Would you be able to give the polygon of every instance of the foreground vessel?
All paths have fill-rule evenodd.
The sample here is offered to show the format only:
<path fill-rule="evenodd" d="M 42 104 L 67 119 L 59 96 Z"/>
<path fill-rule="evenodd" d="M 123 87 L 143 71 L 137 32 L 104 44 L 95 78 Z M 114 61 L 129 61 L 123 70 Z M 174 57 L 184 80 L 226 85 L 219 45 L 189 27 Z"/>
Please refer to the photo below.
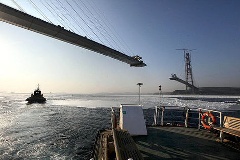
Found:
<path fill-rule="evenodd" d="M 142 118 L 138 118 L 143 116 L 142 107 L 138 105 L 133 106 L 129 105 L 125 106 L 121 105 L 117 112 L 112 109 L 112 127 L 113 128 L 99 131 L 95 141 L 91 158 L 91 160 L 96 160 L 100 159 L 109 160 L 141 160 L 145 159 L 148 160 L 171 159 L 239 159 L 240 145 L 238 139 L 240 136 L 240 131 L 239 126 L 240 122 L 240 118 L 227 117 L 231 120 L 227 120 L 226 112 L 223 117 L 223 112 L 204 109 L 200 108 L 195 110 L 187 108 L 179 109 L 172 107 L 169 108 L 161 106 L 156 106 L 154 116 L 154 121 L 152 126 L 146 126 L 147 132 L 145 132 L 145 128 L 142 124 Z M 136 133 L 136 128 L 142 128 Z M 137 107 L 141 108 L 138 110 L 134 109 Z M 169 120 L 167 116 L 173 117 Z M 205 129 L 207 125 L 210 129 Z M 223 137 L 222 132 L 225 132 Z M 120 114 L 118 117 L 116 113 Z M 207 117 L 204 115 L 208 113 Z M 227 125 L 231 126 L 230 129 Z"/>
<path fill-rule="evenodd" d="M 26 99 L 26 102 L 27 100 L 29 104 L 36 103 L 45 103 L 46 102 L 46 98 L 43 97 L 43 93 L 42 95 L 40 88 L 39 90 L 39 83 L 37 89 L 35 89 L 34 93 L 30 95 L 32 96 Z"/>

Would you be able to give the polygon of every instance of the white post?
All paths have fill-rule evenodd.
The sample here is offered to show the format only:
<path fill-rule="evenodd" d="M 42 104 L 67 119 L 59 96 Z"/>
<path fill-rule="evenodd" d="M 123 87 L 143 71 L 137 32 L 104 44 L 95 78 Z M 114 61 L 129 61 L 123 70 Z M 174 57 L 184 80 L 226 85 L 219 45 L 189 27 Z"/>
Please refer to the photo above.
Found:
<path fill-rule="evenodd" d="M 223 127 L 222 122 L 222 112 L 220 112 L 220 127 Z"/>
<path fill-rule="evenodd" d="M 157 125 L 157 107 L 159 106 L 155 106 L 155 110 L 154 119 L 154 125 Z"/>
<path fill-rule="evenodd" d="M 139 84 L 139 106 L 140 104 L 140 90 L 141 86 Z"/>
<path fill-rule="evenodd" d="M 139 87 L 139 106 L 141 104 L 140 101 L 140 89 L 142 84 L 143 86 L 143 83 L 137 83 L 137 84 Z"/>
<path fill-rule="evenodd" d="M 189 110 L 187 107 L 186 109 L 185 122 L 185 127 L 187 128 L 188 127 L 188 123 L 189 113 L 188 114 Z"/>

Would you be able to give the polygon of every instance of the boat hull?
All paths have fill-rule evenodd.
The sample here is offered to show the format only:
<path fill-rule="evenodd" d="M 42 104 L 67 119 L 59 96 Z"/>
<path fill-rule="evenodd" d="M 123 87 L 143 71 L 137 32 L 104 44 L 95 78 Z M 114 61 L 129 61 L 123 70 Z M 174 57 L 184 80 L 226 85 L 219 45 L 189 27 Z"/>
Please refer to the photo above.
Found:
<path fill-rule="evenodd" d="M 42 97 L 41 98 L 39 97 L 35 98 L 37 97 L 30 97 L 25 100 L 28 101 L 29 104 L 36 103 L 45 103 L 46 102 L 46 98 Z"/>

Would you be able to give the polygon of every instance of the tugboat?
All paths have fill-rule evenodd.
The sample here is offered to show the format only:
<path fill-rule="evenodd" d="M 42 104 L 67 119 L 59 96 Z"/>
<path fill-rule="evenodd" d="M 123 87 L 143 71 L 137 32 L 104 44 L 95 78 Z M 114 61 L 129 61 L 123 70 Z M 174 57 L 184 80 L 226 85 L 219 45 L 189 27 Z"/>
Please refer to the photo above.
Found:
<path fill-rule="evenodd" d="M 46 98 L 43 97 L 43 94 L 41 94 L 41 90 L 39 88 L 39 83 L 37 89 L 35 89 L 34 94 L 31 94 L 31 97 L 27 98 L 26 101 L 28 101 L 28 104 L 37 103 L 45 103 L 46 102 Z"/>

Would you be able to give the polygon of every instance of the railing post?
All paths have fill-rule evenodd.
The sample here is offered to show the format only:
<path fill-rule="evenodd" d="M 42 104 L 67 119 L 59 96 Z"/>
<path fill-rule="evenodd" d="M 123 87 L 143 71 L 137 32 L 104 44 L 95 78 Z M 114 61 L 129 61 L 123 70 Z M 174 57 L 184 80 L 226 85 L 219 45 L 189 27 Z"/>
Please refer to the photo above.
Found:
<path fill-rule="evenodd" d="M 117 127 L 117 120 L 115 112 L 113 108 L 112 109 L 112 113 L 111 117 L 112 129 L 118 128 Z"/>
<path fill-rule="evenodd" d="M 163 106 L 161 107 L 162 109 L 161 122 L 161 126 L 165 125 L 164 124 L 164 113 L 165 107 Z"/>
<path fill-rule="evenodd" d="M 223 127 L 222 122 L 222 112 L 220 112 L 220 127 Z"/>
<path fill-rule="evenodd" d="M 201 122 L 201 108 L 199 108 L 199 119 L 198 130 L 200 130 Z"/>
<path fill-rule="evenodd" d="M 154 119 L 154 125 L 157 125 L 158 121 L 157 123 L 158 115 L 158 106 L 155 106 L 155 110 Z"/>
<path fill-rule="evenodd" d="M 189 115 L 189 110 L 186 106 L 186 111 L 185 122 L 185 126 L 187 129 L 188 125 L 188 121 Z"/>

